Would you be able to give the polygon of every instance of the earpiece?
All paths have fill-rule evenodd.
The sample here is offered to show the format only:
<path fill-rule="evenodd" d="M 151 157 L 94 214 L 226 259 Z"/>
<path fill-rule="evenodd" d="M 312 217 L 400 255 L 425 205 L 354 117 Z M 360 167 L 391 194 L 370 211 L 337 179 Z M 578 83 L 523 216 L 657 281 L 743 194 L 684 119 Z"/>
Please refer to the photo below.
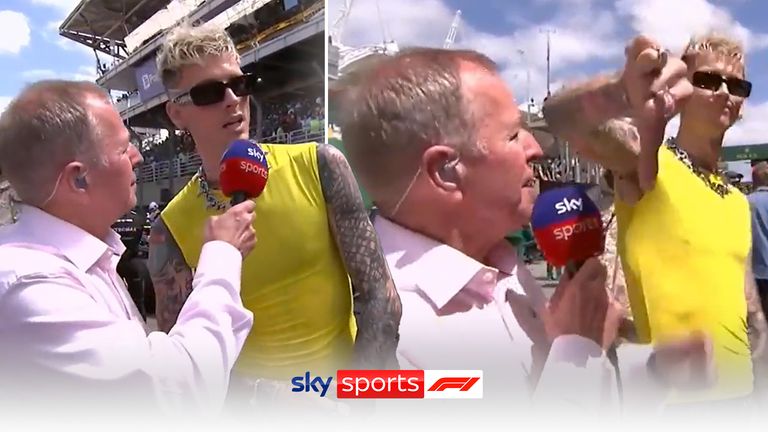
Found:
<path fill-rule="evenodd" d="M 80 189 L 87 189 L 88 184 L 87 183 L 85 176 L 76 176 L 74 180 L 75 186 Z"/>
<path fill-rule="evenodd" d="M 458 156 L 454 159 L 446 162 L 440 167 L 438 171 L 438 175 L 440 179 L 447 183 L 458 183 L 458 174 L 456 170 L 456 167 L 459 161 Z"/>

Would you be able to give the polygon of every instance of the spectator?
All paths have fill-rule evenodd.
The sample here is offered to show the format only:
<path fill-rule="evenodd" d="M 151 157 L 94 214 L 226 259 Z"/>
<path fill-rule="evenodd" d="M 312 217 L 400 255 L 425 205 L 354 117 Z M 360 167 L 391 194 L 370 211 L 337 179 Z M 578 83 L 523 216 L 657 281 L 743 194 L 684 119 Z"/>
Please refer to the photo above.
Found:
<path fill-rule="evenodd" d="M 751 210 L 752 228 L 752 267 L 762 305 L 763 313 L 768 313 L 768 163 L 764 162 L 760 162 L 753 167 L 753 184 L 755 188 L 754 192 L 748 196 Z"/>

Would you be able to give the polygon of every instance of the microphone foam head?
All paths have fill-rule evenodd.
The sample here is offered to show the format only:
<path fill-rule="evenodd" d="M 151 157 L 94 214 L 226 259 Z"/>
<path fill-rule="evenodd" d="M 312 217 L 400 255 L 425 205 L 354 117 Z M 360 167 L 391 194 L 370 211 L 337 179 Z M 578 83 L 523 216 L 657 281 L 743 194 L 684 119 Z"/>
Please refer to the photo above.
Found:
<path fill-rule="evenodd" d="M 602 254 L 604 249 L 604 235 L 601 214 L 595 203 L 589 198 L 584 187 L 575 185 L 549 190 L 540 194 L 533 208 L 531 222 L 533 232 L 538 246 L 547 261 L 551 264 L 557 266 L 563 266 L 572 261 L 578 262 Z"/>
<path fill-rule="evenodd" d="M 248 140 L 241 139 L 233 142 L 222 156 L 220 167 L 219 179 L 222 192 L 225 196 L 231 197 L 236 192 L 244 193 L 247 198 L 258 197 L 265 188 L 269 170 L 266 154 L 258 145 Z"/>

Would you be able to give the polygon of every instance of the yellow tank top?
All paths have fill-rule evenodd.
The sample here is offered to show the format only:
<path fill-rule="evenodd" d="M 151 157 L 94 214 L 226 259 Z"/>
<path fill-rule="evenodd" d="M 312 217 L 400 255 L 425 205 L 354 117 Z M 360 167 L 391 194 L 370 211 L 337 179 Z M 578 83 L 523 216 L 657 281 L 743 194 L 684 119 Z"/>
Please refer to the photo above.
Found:
<path fill-rule="evenodd" d="M 640 337 L 644 342 L 658 343 L 699 329 L 713 338 L 715 363 L 718 379 L 714 387 L 704 391 L 679 391 L 669 395 L 669 403 L 709 401 L 741 397 L 751 393 L 753 386 L 752 364 L 746 326 L 746 303 L 744 291 L 746 264 L 751 242 L 749 205 L 745 197 L 734 187 L 724 198 L 716 194 L 663 144 L 659 151 L 659 173 L 655 187 L 633 206 L 617 200 L 618 246 L 626 279 L 633 317 Z M 719 181 L 715 175 L 711 181 Z"/>
<path fill-rule="evenodd" d="M 267 153 L 269 177 L 265 190 L 255 201 L 256 205 L 254 226 L 258 240 L 253 251 L 243 262 L 241 295 L 244 304 L 254 315 L 253 328 L 234 369 L 246 376 L 285 379 L 308 372 L 330 374 L 350 364 L 356 327 L 353 314 L 351 284 L 330 229 L 318 172 L 316 143 L 289 145 L 260 144 Z M 202 241 L 204 223 L 207 217 L 222 213 L 206 207 L 204 198 L 200 193 L 198 179 L 196 175 L 168 205 L 161 216 L 181 249 L 188 265 L 193 269 L 197 267 Z M 217 191 L 213 191 L 215 197 L 224 203 L 228 200 Z"/>

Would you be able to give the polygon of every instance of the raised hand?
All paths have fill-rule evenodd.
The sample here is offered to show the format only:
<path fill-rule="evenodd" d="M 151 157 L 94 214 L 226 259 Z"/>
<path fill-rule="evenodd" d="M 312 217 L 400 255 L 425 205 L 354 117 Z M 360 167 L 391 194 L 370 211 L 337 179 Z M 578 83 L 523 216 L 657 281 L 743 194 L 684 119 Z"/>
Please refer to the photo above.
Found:
<path fill-rule="evenodd" d="M 633 120 L 638 131 L 640 142 L 640 149 L 638 167 L 638 178 L 641 189 L 645 191 L 653 188 L 658 170 L 657 152 L 664 138 L 664 131 L 669 120 L 678 114 L 693 92 L 693 87 L 687 78 L 688 70 L 686 64 L 680 59 L 672 56 L 654 41 L 644 36 L 639 36 L 632 40 L 626 49 L 626 63 L 621 79 L 625 89 Z"/>

